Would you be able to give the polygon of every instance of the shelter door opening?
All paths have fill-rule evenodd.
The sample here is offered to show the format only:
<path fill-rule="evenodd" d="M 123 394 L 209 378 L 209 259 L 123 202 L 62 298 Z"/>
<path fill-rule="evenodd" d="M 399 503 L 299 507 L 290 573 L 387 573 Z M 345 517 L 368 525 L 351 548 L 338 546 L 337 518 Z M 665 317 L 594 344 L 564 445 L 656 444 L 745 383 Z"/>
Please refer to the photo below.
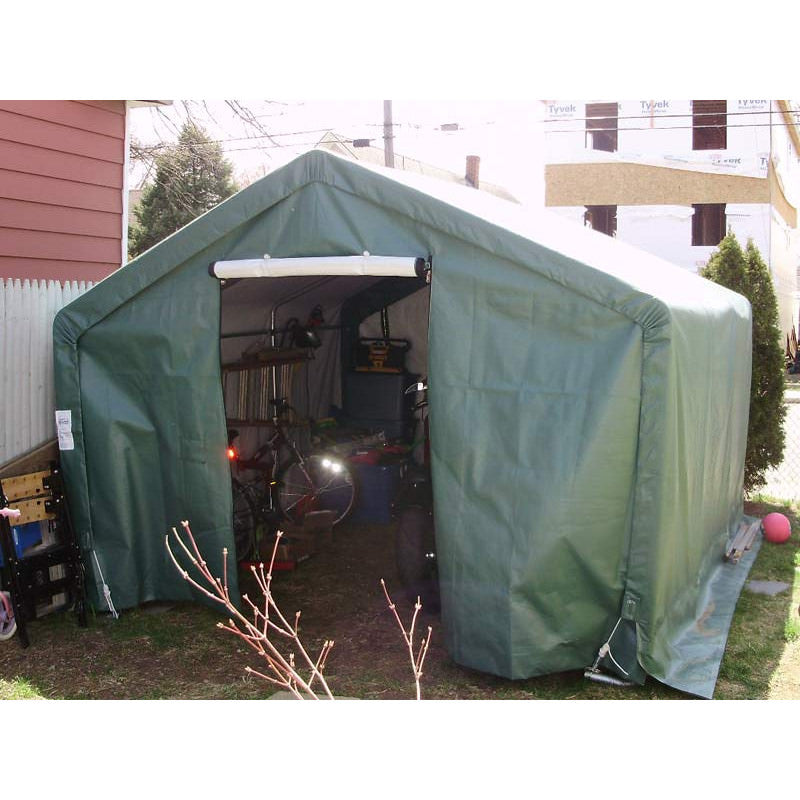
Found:
<path fill-rule="evenodd" d="M 424 461 L 425 443 L 417 386 L 427 375 L 427 350 L 429 287 L 424 277 L 326 276 L 227 280 L 222 288 L 221 357 L 234 503 L 234 530 L 240 561 L 269 558 L 278 527 L 286 534 L 279 561 L 292 565 L 308 556 L 339 525 L 394 523 L 393 507 L 408 467 Z"/>

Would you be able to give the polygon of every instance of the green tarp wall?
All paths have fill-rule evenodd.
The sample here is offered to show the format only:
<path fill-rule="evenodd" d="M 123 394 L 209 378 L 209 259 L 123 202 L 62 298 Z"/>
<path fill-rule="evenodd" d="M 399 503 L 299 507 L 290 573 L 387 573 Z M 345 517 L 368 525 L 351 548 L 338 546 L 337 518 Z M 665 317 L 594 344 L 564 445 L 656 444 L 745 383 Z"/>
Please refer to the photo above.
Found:
<path fill-rule="evenodd" d="M 61 453 L 74 521 L 94 577 L 94 602 L 102 608 L 96 557 L 118 609 L 157 599 L 188 598 L 189 590 L 168 561 L 163 541 L 167 529 L 187 518 L 212 565 L 224 545 L 230 547 L 230 487 L 219 357 L 220 286 L 207 272 L 210 262 L 240 258 L 359 254 L 433 256 L 429 339 L 430 415 L 444 637 L 452 658 L 466 666 L 515 679 L 588 666 L 620 617 L 635 639 L 627 668 L 702 696 L 711 696 L 732 611 L 748 565 L 723 564 L 724 547 L 742 518 L 742 481 L 750 381 L 750 308 L 745 299 L 645 253 L 547 214 L 539 214 L 469 189 L 359 165 L 315 150 L 255 183 L 115 273 L 61 311 L 54 324 L 57 407 L 71 411 L 75 448 Z M 713 605 L 715 628 L 695 635 Z M 730 587 L 724 597 L 714 594 L 721 582 Z"/>

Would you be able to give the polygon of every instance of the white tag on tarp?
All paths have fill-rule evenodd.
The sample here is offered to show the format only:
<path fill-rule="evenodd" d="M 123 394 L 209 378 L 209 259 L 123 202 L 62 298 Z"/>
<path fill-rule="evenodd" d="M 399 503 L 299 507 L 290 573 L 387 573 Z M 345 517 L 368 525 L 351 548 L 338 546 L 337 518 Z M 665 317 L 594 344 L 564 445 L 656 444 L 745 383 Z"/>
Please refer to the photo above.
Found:
<path fill-rule="evenodd" d="M 59 450 L 74 450 L 74 440 L 72 432 L 72 417 L 71 410 L 55 410 L 56 429 L 57 433 Z"/>

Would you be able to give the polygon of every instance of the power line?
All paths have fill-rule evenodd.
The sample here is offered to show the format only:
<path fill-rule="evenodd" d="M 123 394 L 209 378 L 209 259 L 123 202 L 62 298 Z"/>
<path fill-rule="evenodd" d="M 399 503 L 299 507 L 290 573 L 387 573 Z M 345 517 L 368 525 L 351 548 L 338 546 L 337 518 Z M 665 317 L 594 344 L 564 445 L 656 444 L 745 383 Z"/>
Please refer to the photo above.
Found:
<path fill-rule="evenodd" d="M 241 119 L 261 131 L 259 135 L 240 137 L 227 137 L 211 140 L 218 143 L 263 138 L 269 138 L 332 131 L 336 128 L 352 127 L 346 123 L 328 127 L 275 133 L 265 130 L 256 120 L 273 115 L 256 115 L 237 101 L 230 101 L 229 108 Z M 569 122 L 575 122 L 613 120 L 644 120 L 679 119 L 691 116 L 695 118 L 702 116 L 722 116 L 722 112 L 690 112 L 675 114 L 647 113 L 633 115 L 569 117 Z M 502 115 L 494 115 L 495 119 L 475 124 L 471 124 L 446 131 L 451 134 L 499 124 L 510 117 Z M 404 128 L 437 132 L 445 132 L 443 126 L 435 126 L 408 121 L 391 123 L 393 128 Z M 724 112 L 726 117 L 748 117 L 753 116 L 762 117 L 768 114 L 783 114 L 768 107 L 764 110 L 755 109 L 749 110 Z M 545 126 L 566 121 L 563 117 L 541 119 Z M 383 127 L 383 123 L 358 122 L 353 124 L 357 127 Z M 166 120 L 167 116 L 163 109 L 158 108 L 159 115 Z M 280 101 L 265 101 L 277 105 Z M 787 124 L 778 122 L 763 124 Z M 153 145 L 152 147 L 169 146 L 167 145 Z M 169 124 L 174 128 L 174 122 Z M 187 108 L 187 114 L 191 115 Z"/>
<path fill-rule="evenodd" d="M 793 127 L 799 123 L 786 120 L 784 113 L 770 108 L 766 110 L 731 111 L 725 113 L 726 122 L 722 124 L 652 126 L 654 120 L 712 117 L 721 118 L 722 112 L 706 112 L 674 114 L 651 114 L 586 117 L 577 117 L 536 120 L 535 125 L 543 125 L 544 135 L 586 133 L 585 126 L 578 127 L 569 123 L 632 120 L 647 120 L 649 124 L 645 126 L 616 127 L 617 132 L 692 130 L 707 128 L 727 128 L 731 130 L 745 130 L 761 128 Z M 319 144 L 319 140 L 295 142 L 277 142 L 279 138 L 316 134 L 335 133 L 336 127 L 377 128 L 383 124 L 375 122 L 278 132 L 235 137 L 231 136 L 184 145 L 179 142 L 141 145 L 142 161 L 147 161 L 146 155 L 155 155 L 159 151 L 170 148 L 186 150 L 206 146 L 221 145 L 225 153 L 233 153 L 260 150 L 305 148 Z M 406 129 L 411 133 L 429 137 L 438 133 L 461 134 L 490 126 L 502 124 L 502 115 L 494 119 L 453 129 L 411 122 L 391 122 L 392 129 Z M 769 121 L 727 125 L 727 117 L 747 118 L 752 117 L 764 118 L 767 114 L 771 115 Z M 247 109 L 246 116 L 233 109 L 239 118 L 263 131 L 263 126 L 252 121 L 259 118 Z M 358 137 L 338 138 L 339 143 L 352 145 Z M 255 142 L 250 147 L 231 147 L 227 145 L 239 142 Z M 569 126 L 555 129 L 549 125 L 566 122 Z M 175 124 L 169 119 L 170 126 L 175 130 Z M 266 138 L 271 144 L 260 143 Z M 161 116 L 166 117 L 162 110 L 158 109 Z M 518 125 L 523 130 L 527 125 Z"/>
<path fill-rule="evenodd" d="M 654 113 L 656 112 L 633 115 L 606 115 L 575 117 L 569 117 L 570 121 L 607 120 L 614 120 L 661 119 L 712 116 L 718 117 L 725 116 L 763 116 L 769 114 L 779 114 L 784 113 L 768 108 L 763 110 L 731 111 L 720 111 L 694 112 L 690 109 L 687 113 L 670 114 Z M 557 117 L 543 120 L 546 123 L 563 121 L 564 118 Z"/>
<path fill-rule="evenodd" d="M 726 128 L 728 131 L 747 130 L 759 128 L 800 127 L 800 123 L 775 121 L 764 123 L 751 123 L 733 126 L 723 124 L 713 125 L 674 125 L 655 128 L 650 126 L 634 127 L 588 129 L 583 127 L 568 128 L 544 131 L 546 134 L 559 133 L 611 132 L 616 131 L 620 133 L 631 131 L 656 131 L 660 132 L 676 130 L 694 130 Z"/>
<path fill-rule="evenodd" d="M 784 120 L 774 120 L 768 122 L 737 125 L 716 124 L 700 125 L 673 125 L 654 128 L 650 126 L 617 128 L 618 131 L 656 130 L 663 131 L 727 127 L 729 129 L 748 129 L 766 127 L 790 127 L 800 123 L 788 122 Z M 193 143 L 191 147 L 207 145 L 252 141 L 266 138 L 271 140 L 281 137 L 306 135 L 316 133 L 333 133 L 336 129 L 349 126 L 339 126 L 282 132 L 240 137 L 228 137 L 208 140 L 204 142 Z M 472 126 L 464 126 L 454 130 L 444 130 L 440 127 L 430 127 L 406 123 L 393 123 L 394 128 L 411 128 L 428 133 L 460 133 L 473 131 L 480 127 L 497 124 L 496 120 Z M 591 117 L 571 118 L 568 122 L 579 122 L 586 121 L 651 119 L 647 116 L 628 116 L 624 117 Z M 161 142 L 153 145 L 140 144 L 141 150 L 156 150 L 174 147 L 189 147 L 178 143 Z M 586 131 L 582 126 L 544 131 L 548 133 L 569 133 Z M 300 146 L 295 143 L 285 145 L 276 142 L 264 148 Z M 685 118 L 689 115 L 662 115 L 657 118 Z M 366 123 L 361 127 L 384 127 L 379 123 Z M 771 112 L 741 112 L 750 115 L 762 115 Z M 564 122 L 561 118 L 542 121 L 545 123 Z M 252 147 L 240 149 L 258 149 L 262 145 Z M 351 139 L 341 141 L 351 142 L 358 136 Z"/>
<path fill-rule="evenodd" d="M 271 140 L 278 137 L 305 135 L 315 133 L 321 133 L 332 132 L 334 128 L 322 128 L 318 129 L 314 129 L 276 133 L 239 137 L 231 137 L 216 139 L 209 139 L 203 142 L 196 142 L 191 145 L 183 145 L 178 142 L 162 142 L 152 145 L 139 145 L 143 149 L 152 149 L 150 150 L 176 147 L 189 147 L 216 144 L 224 144 L 229 142 L 250 141 L 267 138 Z"/>
<path fill-rule="evenodd" d="M 211 144 L 224 144 L 232 142 L 249 141 L 266 138 L 271 139 L 281 137 L 305 135 L 317 133 L 334 133 L 338 129 L 353 127 L 353 125 L 345 124 L 342 125 L 311 129 L 269 133 L 239 137 L 229 137 L 214 139 L 209 139 L 204 142 L 193 143 L 191 146 Z M 445 131 L 439 127 L 423 128 L 423 126 L 409 123 L 391 123 L 393 128 L 400 128 L 407 127 L 430 132 L 459 132 L 475 129 L 472 127 L 461 127 L 454 131 Z M 144 144 L 139 145 L 142 150 L 154 150 L 178 146 L 183 147 L 189 147 L 178 142 L 160 142 L 152 145 Z M 355 127 L 384 127 L 383 123 L 372 124 L 368 123 L 356 123 Z M 488 122 L 484 125 L 496 124 L 493 122 Z"/>
<path fill-rule="evenodd" d="M 759 128 L 793 127 L 794 123 L 782 121 L 759 124 L 754 123 L 734 126 L 716 125 L 677 125 L 655 128 L 648 126 L 617 128 L 618 133 L 641 131 L 653 131 L 664 132 L 676 130 L 698 130 L 724 127 L 730 130 L 749 130 Z M 166 148 L 189 149 L 218 144 L 223 146 L 229 143 L 248 141 L 261 137 L 234 137 L 227 139 L 219 139 L 185 145 L 178 142 L 153 145 L 141 145 L 141 151 L 161 150 Z M 304 147 L 319 144 L 320 139 L 309 141 L 285 143 L 257 144 L 247 147 L 224 147 L 225 152 L 242 152 L 251 150 Z M 586 133 L 586 129 L 582 127 L 575 127 L 543 131 L 546 134 L 563 134 Z M 273 134 L 272 137 L 334 132 L 333 128 Z M 337 143 L 352 144 L 359 137 L 337 139 Z M 461 129 L 455 133 L 467 132 L 468 129 Z M 440 132 L 434 129 L 428 132 L 434 134 Z"/>

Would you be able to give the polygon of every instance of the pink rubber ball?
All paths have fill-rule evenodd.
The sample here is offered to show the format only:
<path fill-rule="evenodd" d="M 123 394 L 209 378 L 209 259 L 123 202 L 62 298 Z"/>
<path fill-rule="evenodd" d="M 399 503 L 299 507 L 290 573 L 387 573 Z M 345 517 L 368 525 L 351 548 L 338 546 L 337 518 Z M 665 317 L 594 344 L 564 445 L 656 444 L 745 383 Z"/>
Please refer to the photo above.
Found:
<path fill-rule="evenodd" d="M 784 543 L 791 537 L 791 527 L 788 518 L 783 514 L 776 512 L 772 512 L 765 516 L 762 521 L 762 525 L 765 539 L 770 542 L 779 544 Z"/>

